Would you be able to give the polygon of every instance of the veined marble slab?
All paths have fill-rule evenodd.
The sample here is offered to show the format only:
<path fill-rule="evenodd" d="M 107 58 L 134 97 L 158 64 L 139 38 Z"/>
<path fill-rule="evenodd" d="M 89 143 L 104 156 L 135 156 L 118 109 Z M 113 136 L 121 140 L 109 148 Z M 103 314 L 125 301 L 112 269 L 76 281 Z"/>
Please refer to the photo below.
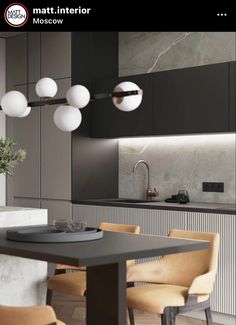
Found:
<path fill-rule="evenodd" d="M 235 61 L 235 32 L 186 32 L 119 32 L 119 76 L 126 76 L 153 72 L 197 66 L 230 61 Z"/>
<path fill-rule="evenodd" d="M 235 134 L 214 134 L 209 135 L 199 135 L 177 136 L 145 138 L 119 139 L 119 198 L 127 198 L 144 199 L 146 194 L 145 192 L 147 185 L 147 171 L 146 167 L 141 165 L 137 168 L 135 173 L 133 173 L 133 167 L 136 162 L 140 160 L 145 160 L 149 163 L 151 187 L 156 187 L 158 194 L 159 192 L 158 200 L 162 201 L 174 194 L 177 194 L 178 190 L 185 188 L 189 194 L 191 202 L 232 204 L 236 204 L 235 185 L 235 157 L 236 139 Z M 224 182 L 224 192 L 202 192 L 202 182 Z"/>
<path fill-rule="evenodd" d="M 47 263 L 39 261 L 4 255 L 0 255 L 0 304 L 15 306 L 27 306 L 45 304 L 46 298 Z M 40 209 L 0 206 L 0 227 L 9 227 L 29 225 L 47 224 L 47 209 Z"/>

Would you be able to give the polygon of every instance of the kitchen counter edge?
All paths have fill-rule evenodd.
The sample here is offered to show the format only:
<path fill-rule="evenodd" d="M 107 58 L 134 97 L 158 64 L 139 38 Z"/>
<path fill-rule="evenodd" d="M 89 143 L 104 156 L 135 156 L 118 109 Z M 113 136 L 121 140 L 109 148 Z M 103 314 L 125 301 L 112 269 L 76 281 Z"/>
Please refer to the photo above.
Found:
<path fill-rule="evenodd" d="M 167 205 L 164 201 L 162 206 L 160 201 L 157 206 L 155 203 L 135 203 L 113 202 L 109 202 L 104 199 L 105 200 L 99 199 L 101 200 L 90 200 L 72 201 L 72 204 L 84 205 L 101 206 L 117 207 L 134 208 L 145 209 L 164 210 L 177 211 L 196 212 L 207 213 L 222 214 L 235 215 L 236 213 L 236 207 L 230 208 L 226 208 L 224 207 L 228 204 L 222 204 L 222 208 L 219 207 L 213 208 L 208 207 L 202 203 L 202 207 L 200 203 L 198 203 L 200 207 L 192 207 L 187 205 L 189 204 L 180 204 L 179 206 L 173 205 L 170 203 Z M 229 206 L 233 206 L 230 203 Z"/>

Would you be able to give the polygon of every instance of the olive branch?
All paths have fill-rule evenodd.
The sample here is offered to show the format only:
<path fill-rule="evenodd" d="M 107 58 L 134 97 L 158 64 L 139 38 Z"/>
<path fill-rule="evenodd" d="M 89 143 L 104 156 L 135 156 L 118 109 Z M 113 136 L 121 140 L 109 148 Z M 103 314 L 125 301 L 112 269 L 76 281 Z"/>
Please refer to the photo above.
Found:
<path fill-rule="evenodd" d="M 26 150 L 22 149 L 14 150 L 16 143 L 13 139 L 9 138 L 0 138 L 0 174 L 12 175 L 13 169 L 21 162 L 26 159 Z"/>

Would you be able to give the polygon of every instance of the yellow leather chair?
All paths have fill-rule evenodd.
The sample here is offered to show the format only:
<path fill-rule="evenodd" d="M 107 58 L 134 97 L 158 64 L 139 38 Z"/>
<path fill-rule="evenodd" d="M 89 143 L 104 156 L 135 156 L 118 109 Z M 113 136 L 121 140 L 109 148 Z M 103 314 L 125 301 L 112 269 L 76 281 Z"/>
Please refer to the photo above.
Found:
<path fill-rule="evenodd" d="M 56 319 L 55 311 L 49 306 L 22 307 L 16 307 L 4 306 L 0 305 L 0 324 L 3 325 L 65 325 L 64 323 Z"/>
<path fill-rule="evenodd" d="M 175 324 L 175 318 L 177 314 L 195 310 L 204 309 L 208 325 L 212 324 L 210 305 L 210 294 L 212 290 L 217 270 L 217 265 L 219 245 L 219 234 L 178 230 L 171 230 L 168 237 L 173 237 L 198 240 L 205 240 L 210 242 L 209 249 L 169 255 L 164 256 L 156 261 L 131 265 L 127 271 L 127 280 L 134 282 L 145 282 L 149 285 L 141 285 L 127 289 L 127 301 L 131 325 L 135 325 L 134 318 L 133 309 L 136 309 L 152 313 L 160 314 L 162 325 Z"/>
<path fill-rule="evenodd" d="M 76 272 L 69 272 L 61 274 L 57 274 L 49 278 L 48 283 L 47 300 L 47 304 L 51 305 L 52 292 L 55 291 L 65 294 L 81 296 L 84 296 L 86 291 L 86 272 L 86 268 L 82 268 L 83 273 L 82 271 Z M 109 223 L 102 222 L 98 227 L 104 231 L 124 232 L 136 234 L 140 234 L 140 227 L 136 225 L 119 224 Z M 59 269 L 63 269 L 81 270 L 81 268 L 78 268 L 64 265 L 60 265 L 56 267 Z M 129 266 L 135 263 L 135 261 L 128 261 L 127 264 Z"/>

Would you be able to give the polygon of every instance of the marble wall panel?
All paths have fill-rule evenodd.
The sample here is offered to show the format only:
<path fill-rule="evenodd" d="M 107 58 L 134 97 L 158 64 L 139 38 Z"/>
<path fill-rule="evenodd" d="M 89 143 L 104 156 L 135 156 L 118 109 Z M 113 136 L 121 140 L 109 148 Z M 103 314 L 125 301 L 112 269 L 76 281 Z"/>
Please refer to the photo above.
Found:
<path fill-rule="evenodd" d="M 126 139 L 119 141 L 119 197 L 141 198 L 145 197 L 146 179 L 146 171 L 143 166 L 139 166 L 134 176 L 132 172 L 133 164 L 140 159 L 146 159 L 151 165 L 151 184 L 156 187 L 160 194 L 159 198 L 162 200 L 175 193 L 184 185 L 188 188 L 191 200 L 197 202 L 235 203 L 235 134 L 233 135 L 217 135 L 167 137 Z M 236 32 L 120 32 L 119 37 L 119 75 L 124 76 L 204 65 L 236 60 L 235 38 Z M 225 182 L 225 193 L 210 193 L 202 192 L 202 181 Z"/>

